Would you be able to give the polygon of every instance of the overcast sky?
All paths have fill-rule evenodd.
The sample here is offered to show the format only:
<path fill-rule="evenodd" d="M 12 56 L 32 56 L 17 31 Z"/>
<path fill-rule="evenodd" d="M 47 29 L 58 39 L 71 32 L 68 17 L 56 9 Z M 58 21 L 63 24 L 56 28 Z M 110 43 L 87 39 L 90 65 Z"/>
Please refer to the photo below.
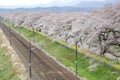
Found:
<path fill-rule="evenodd" d="M 65 6 L 77 4 L 78 2 L 82 2 L 82 1 L 86 2 L 97 1 L 106 1 L 104 0 L 1 0 L 0 3 L 0 8 L 11 8 L 24 7 L 33 7 L 42 6 L 40 7 L 49 6 L 58 6 L 56 5 L 60 6 L 63 5 L 63 6 L 67 5 Z"/>

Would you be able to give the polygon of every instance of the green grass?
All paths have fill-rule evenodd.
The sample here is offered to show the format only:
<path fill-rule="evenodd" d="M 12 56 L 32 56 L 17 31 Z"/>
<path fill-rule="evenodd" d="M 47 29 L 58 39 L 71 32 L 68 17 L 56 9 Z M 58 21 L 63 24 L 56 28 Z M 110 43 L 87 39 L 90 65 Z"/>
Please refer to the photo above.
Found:
<path fill-rule="evenodd" d="M 17 76 L 16 75 L 15 71 L 14 71 L 11 69 L 12 65 L 12 63 L 10 59 L 10 56 L 5 55 L 6 51 L 7 53 L 7 48 L 3 47 L 1 47 L 2 42 L 0 39 L 0 80 L 19 80 Z"/>
<path fill-rule="evenodd" d="M 32 39 L 33 37 L 34 36 L 35 43 L 39 46 L 41 47 L 51 55 L 53 56 L 59 61 L 66 66 L 71 68 L 74 72 L 75 70 L 75 52 L 74 50 L 63 45 L 46 37 L 35 32 L 35 33 L 33 36 L 33 32 L 23 27 L 21 27 L 21 28 L 17 26 L 18 27 L 13 26 L 13 28 L 17 31 L 21 32 L 20 34 L 24 36 L 28 39 Z M 96 69 L 92 71 L 89 70 L 89 66 L 93 64 L 90 64 L 90 61 L 93 60 L 89 57 L 84 57 L 86 56 L 80 53 L 78 55 L 78 72 L 80 76 L 84 77 L 88 80 L 116 80 L 120 75 L 120 71 L 117 70 L 108 65 L 105 64 L 98 61 L 93 62 L 98 64 L 97 69 Z M 6 21 L 7 23 L 7 24 L 11 25 L 11 22 L 10 21 Z"/>

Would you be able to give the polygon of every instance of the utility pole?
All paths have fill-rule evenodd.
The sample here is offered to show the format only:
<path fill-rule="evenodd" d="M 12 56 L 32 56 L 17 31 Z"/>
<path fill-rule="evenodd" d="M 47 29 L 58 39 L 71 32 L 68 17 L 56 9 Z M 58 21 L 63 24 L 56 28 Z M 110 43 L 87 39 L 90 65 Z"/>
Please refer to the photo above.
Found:
<path fill-rule="evenodd" d="M 76 42 L 76 58 L 75 62 L 76 66 L 76 76 L 77 78 L 78 70 L 78 48 L 77 50 L 78 46 L 77 48 L 78 44 L 77 46 L 78 42 Z M 77 80 L 77 79 L 76 78 L 76 80 Z"/>
<path fill-rule="evenodd" d="M 32 33 L 33 37 L 32 35 L 33 38 L 30 38 L 29 49 L 29 74 L 31 80 L 32 78 L 32 62 L 31 64 L 32 60 L 32 50 L 33 50 L 32 46 L 32 42 L 34 42 L 34 25 L 32 29 L 33 35 Z"/>
<path fill-rule="evenodd" d="M 75 54 L 76 58 L 75 61 L 76 73 L 76 80 L 78 80 L 77 76 L 78 74 L 78 46 L 79 38 L 76 38 L 75 41 L 76 51 L 75 49 L 76 55 Z"/>
<path fill-rule="evenodd" d="M 30 39 L 29 48 L 29 72 L 30 80 L 32 78 L 31 71 L 31 60 L 32 48 L 31 40 Z"/>

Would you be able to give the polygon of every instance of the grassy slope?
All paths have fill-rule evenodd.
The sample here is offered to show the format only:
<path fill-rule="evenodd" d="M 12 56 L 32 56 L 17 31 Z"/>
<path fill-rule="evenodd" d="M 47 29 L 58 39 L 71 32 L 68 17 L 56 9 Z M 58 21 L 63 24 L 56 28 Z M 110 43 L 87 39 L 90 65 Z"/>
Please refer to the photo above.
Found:
<path fill-rule="evenodd" d="M 50 39 L 35 32 L 34 37 L 34 39 L 37 45 L 43 48 L 49 53 L 56 58 L 57 58 L 58 62 L 59 61 L 68 67 L 73 68 L 71 69 L 75 71 L 75 51 L 63 45 L 62 45 L 55 41 L 50 40 Z M 79 54 L 78 57 L 78 71 L 79 75 L 88 79 L 89 80 L 116 80 L 118 76 L 119 77 L 120 76 L 120 72 L 117 70 L 116 70 L 113 68 L 105 64 L 98 62 L 100 61 L 96 61 L 94 62 L 100 65 L 98 65 L 96 70 L 90 71 L 88 68 L 91 64 L 88 62 L 92 60 L 92 59 L 88 57 L 86 59 L 85 56 L 83 54 Z M 29 38 L 27 39 L 33 38 L 33 32 L 27 29 L 22 27 L 21 28 L 19 27 L 15 27 L 14 25 L 14 29 L 18 31 L 27 38 Z M 7 23 L 11 26 L 10 22 Z"/>
<path fill-rule="evenodd" d="M 6 56 L 5 54 L 7 51 L 7 49 L 3 47 L 4 48 L 1 47 L 2 41 L 0 37 L 0 80 L 19 80 L 15 73 L 16 72 L 11 69 L 12 65 L 12 63 L 10 59 L 10 56 Z"/>

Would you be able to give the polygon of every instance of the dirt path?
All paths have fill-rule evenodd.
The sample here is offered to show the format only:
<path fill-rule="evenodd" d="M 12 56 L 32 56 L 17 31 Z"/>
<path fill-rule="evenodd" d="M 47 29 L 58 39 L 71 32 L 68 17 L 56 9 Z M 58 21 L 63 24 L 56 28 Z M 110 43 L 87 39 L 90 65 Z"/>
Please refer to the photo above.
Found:
<path fill-rule="evenodd" d="M 11 56 L 11 60 L 13 64 L 12 69 L 16 71 L 16 75 L 22 80 L 30 80 L 28 74 L 27 76 L 26 70 L 24 66 L 18 56 L 15 51 L 12 47 L 13 46 L 10 46 L 9 42 L 3 33 L 1 29 L 0 28 L 0 33 L 2 36 L 0 38 L 2 38 L 2 44 L 3 42 L 2 47 L 6 47 L 8 50 L 8 52 L 4 55 L 8 55 Z"/>

